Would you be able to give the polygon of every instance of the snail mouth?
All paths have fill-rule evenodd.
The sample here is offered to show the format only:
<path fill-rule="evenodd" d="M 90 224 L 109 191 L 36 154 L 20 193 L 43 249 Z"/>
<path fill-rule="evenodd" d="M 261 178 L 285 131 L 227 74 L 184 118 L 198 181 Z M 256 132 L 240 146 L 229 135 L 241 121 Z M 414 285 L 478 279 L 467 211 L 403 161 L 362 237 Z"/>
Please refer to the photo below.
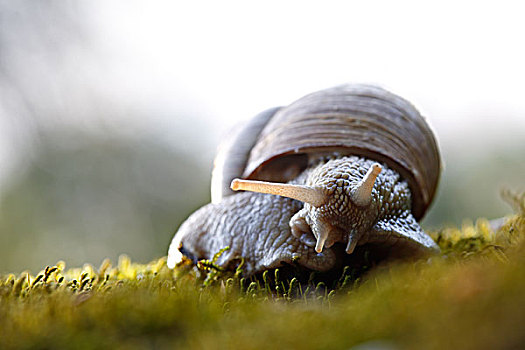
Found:
<path fill-rule="evenodd" d="M 323 236 L 321 234 L 317 240 L 316 248 L 321 247 L 321 251 L 315 250 L 319 253 L 321 252 L 323 248 L 330 248 L 334 246 L 334 244 L 339 243 L 344 243 L 346 240 L 341 230 L 332 227 L 329 231 L 325 231 Z"/>
<path fill-rule="evenodd" d="M 331 248 L 334 244 L 339 243 L 344 241 L 342 239 L 338 239 L 333 235 L 330 235 L 326 241 L 324 246 L 327 248 Z"/>

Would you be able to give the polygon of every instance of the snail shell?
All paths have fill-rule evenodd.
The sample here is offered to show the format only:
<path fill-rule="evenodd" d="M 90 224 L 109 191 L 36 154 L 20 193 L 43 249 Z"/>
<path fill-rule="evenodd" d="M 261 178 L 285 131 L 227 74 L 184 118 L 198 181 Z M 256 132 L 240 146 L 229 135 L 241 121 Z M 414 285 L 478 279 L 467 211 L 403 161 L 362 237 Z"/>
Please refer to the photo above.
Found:
<path fill-rule="evenodd" d="M 212 204 L 204 207 L 194 214 L 181 226 L 170 247 L 168 263 L 172 266 L 180 259 L 182 253 L 194 259 L 210 258 L 227 244 L 231 249 L 220 257 L 219 264 L 225 267 L 240 259 L 246 259 L 245 273 L 249 275 L 270 268 L 293 262 L 313 270 L 328 270 L 336 265 L 339 258 L 338 243 L 347 243 L 346 253 L 351 253 L 357 244 L 371 243 L 392 246 L 397 250 L 414 254 L 438 249 L 435 243 L 421 230 L 416 220 L 423 217 L 436 192 L 441 166 L 437 142 L 427 122 L 409 102 L 379 87 L 367 85 L 344 85 L 310 94 L 285 107 L 269 109 L 259 114 L 224 142 L 215 160 L 212 182 Z M 231 181 L 238 176 L 244 179 L 298 184 L 293 186 L 315 188 L 323 199 L 304 200 L 305 196 L 285 195 L 303 201 L 304 205 L 288 198 L 254 193 L 233 193 L 230 188 Z M 350 217 L 339 219 L 334 211 Z M 283 194 L 288 192 L 279 188 L 278 192 L 262 192 Z M 244 186 L 261 186 L 257 183 Z M 330 220 L 338 221 L 331 226 Z"/>
<path fill-rule="evenodd" d="M 312 93 L 284 108 L 274 108 L 263 112 L 246 124 L 219 152 L 213 173 L 212 192 L 231 195 L 230 184 L 234 178 L 241 177 L 248 179 L 285 182 L 290 181 L 299 171 L 286 171 L 288 167 L 305 169 L 308 163 L 306 155 L 328 154 L 334 152 L 344 155 L 357 155 L 383 162 L 396 171 L 408 182 L 412 194 L 413 204 L 412 211 L 416 219 L 421 219 L 432 201 L 438 185 L 441 169 L 441 165 L 437 142 L 433 132 L 429 125 L 412 104 L 404 99 L 376 85 L 344 85 Z M 240 160 L 235 168 L 228 164 L 236 160 Z M 240 139 L 247 145 L 239 145 Z"/>

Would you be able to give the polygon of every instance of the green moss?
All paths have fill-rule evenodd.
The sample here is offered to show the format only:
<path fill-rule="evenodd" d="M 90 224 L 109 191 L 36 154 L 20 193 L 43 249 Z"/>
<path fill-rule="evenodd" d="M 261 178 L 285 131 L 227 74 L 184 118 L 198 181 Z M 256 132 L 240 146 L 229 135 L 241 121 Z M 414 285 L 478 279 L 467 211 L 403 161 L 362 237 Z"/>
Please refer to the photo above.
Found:
<path fill-rule="evenodd" d="M 118 348 L 126 349 L 182 347 L 189 348 L 347 348 L 364 342 L 377 341 L 385 348 L 432 349 L 455 348 L 469 349 L 520 348 L 525 346 L 525 253 L 525 196 L 513 196 L 518 214 L 508 218 L 506 224 L 496 232 L 492 231 L 488 222 L 481 219 L 474 223 L 465 223 L 460 229 L 448 228 L 432 234 L 442 249 L 442 254 L 424 260 L 375 267 L 365 274 L 346 268 L 333 287 L 315 281 L 313 275 L 308 283 L 300 283 L 297 278 L 284 279 L 278 270 L 265 273 L 257 279 L 242 279 L 241 268 L 230 274 L 216 267 L 213 260 L 201 263 L 196 268 L 187 262 L 173 270 L 167 269 L 164 257 L 144 265 L 131 262 L 127 256 L 121 256 L 115 267 L 106 259 L 98 268 L 88 265 L 78 268 L 66 269 L 64 261 L 46 268 L 34 275 L 25 271 L 17 276 L 12 274 L 0 276 L 0 348 Z"/>

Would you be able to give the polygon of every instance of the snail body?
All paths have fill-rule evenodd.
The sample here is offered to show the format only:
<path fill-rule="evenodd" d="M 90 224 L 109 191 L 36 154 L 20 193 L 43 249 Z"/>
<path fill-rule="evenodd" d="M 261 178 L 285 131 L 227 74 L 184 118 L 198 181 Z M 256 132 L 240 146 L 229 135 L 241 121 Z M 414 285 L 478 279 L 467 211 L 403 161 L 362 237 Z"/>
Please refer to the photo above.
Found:
<path fill-rule="evenodd" d="M 425 120 L 410 103 L 378 87 L 365 85 L 344 85 L 307 95 L 286 107 L 270 109 L 258 115 L 225 142 L 216 159 L 212 180 L 212 202 L 195 212 L 181 225 L 170 246 L 167 263 L 171 268 L 185 255 L 194 260 L 209 259 L 224 247 L 230 247 L 218 259 L 217 264 L 228 269 L 243 260 L 245 276 L 289 264 L 294 264 L 310 270 L 328 271 L 338 266 L 345 255 L 351 255 L 359 245 L 379 246 L 391 256 L 410 256 L 438 250 L 436 244 L 423 232 L 417 221 L 423 216 L 435 193 L 441 168 L 437 145 L 433 134 Z M 237 193 L 231 190 L 251 191 Z"/>

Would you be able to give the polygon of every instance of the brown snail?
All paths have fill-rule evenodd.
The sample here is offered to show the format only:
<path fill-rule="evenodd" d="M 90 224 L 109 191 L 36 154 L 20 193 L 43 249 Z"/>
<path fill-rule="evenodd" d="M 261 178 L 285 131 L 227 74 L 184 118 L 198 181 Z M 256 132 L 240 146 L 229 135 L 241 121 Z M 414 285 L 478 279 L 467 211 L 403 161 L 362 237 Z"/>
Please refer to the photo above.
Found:
<path fill-rule="evenodd" d="M 223 248 L 229 247 L 218 259 L 217 264 L 225 268 L 232 267 L 243 259 L 245 276 L 288 264 L 294 264 L 310 270 L 327 271 L 339 266 L 342 259 L 360 246 L 379 247 L 389 256 L 409 256 L 438 250 L 437 246 L 418 224 L 432 200 L 438 183 L 441 166 L 436 140 L 427 122 L 409 102 L 379 87 L 367 85 L 344 85 L 310 94 L 285 107 L 270 109 L 258 115 L 224 142 L 216 158 L 212 179 L 212 202 L 195 212 L 181 225 L 169 248 L 168 266 L 173 267 L 185 255 L 194 260 L 210 259 Z M 235 193 L 230 188 L 234 189 L 251 191 Z"/>

